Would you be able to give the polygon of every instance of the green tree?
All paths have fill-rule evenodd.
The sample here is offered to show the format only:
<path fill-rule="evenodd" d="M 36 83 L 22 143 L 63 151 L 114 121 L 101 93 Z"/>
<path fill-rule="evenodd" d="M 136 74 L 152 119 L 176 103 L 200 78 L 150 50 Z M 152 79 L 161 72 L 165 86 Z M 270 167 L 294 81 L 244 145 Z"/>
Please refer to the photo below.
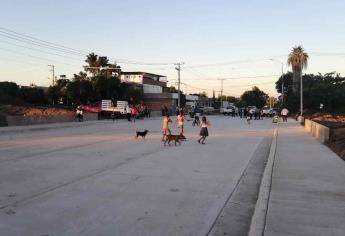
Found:
<path fill-rule="evenodd" d="M 12 82 L 8 82 L 6 81 L 4 82 L 0 82 L 0 103 L 5 104 L 12 104 L 16 98 L 18 94 L 19 88 L 17 84 Z"/>
<path fill-rule="evenodd" d="M 131 104 L 138 104 L 142 101 L 143 97 L 143 91 L 140 89 L 133 87 L 128 87 L 127 92 L 126 90 L 125 96 L 120 100 L 125 100 L 129 102 Z"/>
<path fill-rule="evenodd" d="M 88 65 L 84 67 L 86 72 L 88 72 L 92 74 L 93 76 L 94 77 L 98 75 L 100 70 L 98 55 L 97 55 L 94 53 L 90 53 L 87 57 L 85 61 L 87 64 Z"/>
<path fill-rule="evenodd" d="M 255 86 L 251 89 L 253 90 L 246 91 L 241 95 L 241 99 L 242 103 L 246 106 L 255 106 L 260 108 L 264 106 L 265 105 L 268 98 L 268 96 L 265 92 L 261 91 L 258 87 Z"/>
<path fill-rule="evenodd" d="M 168 88 L 168 91 L 171 93 L 176 93 L 179 91 L 175 88 L 177 87 L 171 86 Z"/>
<path fill-rule="evenodd" d="M 26 103 L 39 105 L 44 104 L 46 104 L 47 101 L 46 100 L 45 94 L 43 90 L 43 89 L 38 88 L 34 87 L 24 87 L 24 86 L 20 88 L 19 93 L 19 98 Z"/>
<path fill-rule="evenodd" d="M 66 91 L 66 97 L 69 101 L 70 102 L 74 104 L 85 104 L 91 102 L 96 101 L 95 95 L 93 89 L 92 82 L 88 80 L 81 80 L 77 77 L 75 77 L 72 81 L 67 84 Z"/>
<path fill-rule="evenodd" d="M 275 107 L 279 107 L 280 104 L 278 99 L 275 97 L 271 96 L 267 99 L 266 104 L 267 107 L 273 107 L 271 108 Z"/>
<path fill-rule="evenodd" d="M 115 99 L 119 97 L 120 97 L 120 91 L 119 93 L 120 87 L 120 80 L 116 77 L 107 77 L 103 75 L 99 75 L 101 76 L 96 76 L 93 80 L 93 89 L 96 95 L 99 99 Z"/>
<path fill-rule="evenodd" d="M 304 100 L 304 108 L 311 113 L 320 111 L 320 104 L 324 105 L 323 111 L 327 112 L 336 113 L 340 113 L 345 112 L 345 77 L 341 77 L 338 73 L 332 72 L 333 73 L 319 74 L 315 75 L 311 74 L 307 74 L 303 75 L 304 87 L 303 86 Z M 293 93 L 292 86 L 292 80 L 293 74 L 290 72 L 280 77 L 276 84 L 276 89 L 279 93 L 281 90 L 281 82 L 282 78 L 284 79 L 285 91 L 285 100 L 284 102 L 288 109 L 293 112 L 297 112 L 299 105 L 299 96 Z"/>
<path fill-rule="evenodd" d="M 293 72 L 293 85 L 292 90 L 293 88 L 293 93 L 296 94 L 298 93 L 302 70 L 306 68 L 308 64 L 309 55 L 305 52 L 301 45 L 296 47 L 294 47 L 288 56 L 287 62 L 289 66 L 290 65 L 291 65 Z"/>

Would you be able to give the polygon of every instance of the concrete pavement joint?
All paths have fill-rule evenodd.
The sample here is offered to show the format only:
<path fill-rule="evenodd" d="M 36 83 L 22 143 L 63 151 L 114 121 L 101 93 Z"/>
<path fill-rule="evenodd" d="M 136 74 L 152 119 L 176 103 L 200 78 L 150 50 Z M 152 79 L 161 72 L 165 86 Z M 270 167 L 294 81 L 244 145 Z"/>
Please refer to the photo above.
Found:
<path fill-rule="evenodd" d="M 259 196 L 256 205 L 254 213 L 252 219 L 248 236 L 264 236 L 265 232 L 267 215 L 269 204 L 271 189 L 274 165 L 275 161 L 277 145 L 278 128 L 275 128 L 273 138 L 267 163 L 263 176 L 262 181 L 260 187 Z"/>
<path fill-rule="evenodd" d="M 124 162 L 116 163 L 118 164 L 108 167 L 104 168 L 96 172 L 85 175 L 68 182 L 54 186 L 43 191 L 23 198 L 24 199 L 14 201 L 14 202 L 5 203 L 4 205 L 0 205 L 0 209 L 4 209 L 8 207 L 16 207 L 20 204 L 31 200 L 41 196 L 48 193 L 52 192 L 56 190 L 70 185 L 89 178 L 103 173 L 112 170 L 129 163 L 131 161 L 133 161 L 140 158 L 146 157 L 154 153 L 159 152 L 165 150 L 163 149 L 165 148 L 161 147 L 157 150 L 157 149 L 153 151 L 146 153 L 144 153 L 138 157 L 138 156 L 127 157 Z"/>
<path fill-rule="evenodd" d="M 0 161 L 0 163 L 7 162 L 15 162 L 19 160 L 24 159 L 35 157 L 38 155 L 44 155 L 48 154 L 65 150 L 69 150 L 82 147 L 93 145 L 101 143 L 113 141 L 115 139 L 113 138 L 109 139 L 107 139 L 94 142 L 80 144 L 67 147 L 64 147 L 47 151 L 41 152 L 32 153 L 30 154 L 14 158 Z"/>

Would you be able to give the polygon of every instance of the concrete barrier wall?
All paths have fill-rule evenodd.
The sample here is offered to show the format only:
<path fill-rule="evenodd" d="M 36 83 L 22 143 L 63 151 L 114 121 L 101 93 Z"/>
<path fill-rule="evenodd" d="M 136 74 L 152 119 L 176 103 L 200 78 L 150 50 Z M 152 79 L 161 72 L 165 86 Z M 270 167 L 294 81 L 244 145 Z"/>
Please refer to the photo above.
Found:
<path fill-rule="evenodd" d="M 329 128 L 311 120 L 307 119 L 305 119 L 304 125 L 306 130 L 319 140 L 322 143 L 326 143 L 329 141 L 330 137 L 330 130 Z"/>
<path fill-rule="evenodd" d="M 6 117 L 6 121 L 8 126 L 16 126 L 31 125 L 42 124 L 55 123 L 74 122 L 75 120 L 75 116 L 65 115 L 61 115 L 59 116 L 8 116 Z M 85 113 L 84 116 L 84 120 L 86 121 L 97 120 L 98 118 L 98 114 L 96 113 Z"/>

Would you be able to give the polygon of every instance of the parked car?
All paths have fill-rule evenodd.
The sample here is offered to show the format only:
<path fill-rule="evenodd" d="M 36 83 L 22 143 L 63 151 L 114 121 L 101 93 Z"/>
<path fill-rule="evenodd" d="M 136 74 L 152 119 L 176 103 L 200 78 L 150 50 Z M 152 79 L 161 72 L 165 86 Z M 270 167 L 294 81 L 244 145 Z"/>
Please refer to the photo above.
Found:
<path fill-rule="evenodd" d="M 213 112 L 214 112 L 215 109 L 212 107 L 199 107 L 199 108 L 201 112 L 201 113 L 205 114 L 209 114 Z"/>
<path fill-rule="evenodd" d="M 262 110 L 262 115 L 266 117 L 270 116 L 271 109 L 267 107 L 264 107 Z"/>
<path fill-rule="evenodd" d="M 257 108 L 255 107 L 257 106 L 249 106 L 247 107 L 250 114 L 254 114 Z"/>
<path fill-rule="evenodd" d="M 233 106 L 229 106 L 225 108 L 221 108 L 221 113 L 224 115 L 230 115 L 234 113 L 235 111 L 235 107 Z"/>
<path fill-rule="evenodd" d="M 279 114 L 279 109 L 277 108 L 271 108 L 269 112 L 269 115 L 272 117 Z"/>

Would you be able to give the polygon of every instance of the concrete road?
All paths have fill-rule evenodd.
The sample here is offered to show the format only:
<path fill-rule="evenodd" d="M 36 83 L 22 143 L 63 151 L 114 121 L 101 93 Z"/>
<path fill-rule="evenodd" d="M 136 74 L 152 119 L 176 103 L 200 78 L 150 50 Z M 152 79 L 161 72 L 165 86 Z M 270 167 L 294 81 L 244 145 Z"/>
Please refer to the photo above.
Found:
<path fill-rule="evenodd" d="M 209 116 L 212 125 L 209 130 L 210 136 L 203 145 L 197 143 L 199 128 L 193 127 L 189 121 L 186 125 L 186 135 L 188 140 L 180 146 L 164 147 L 161 142 L 161 120 L 157 118 L 129 123 L 125 121 L 93 123 L 89 126 L 60 128 L 56 126 L 52 129 L 30 132 L 1 134 L 0 141 L 0 235 L 8 236 L 77 235 L 99 236 L 112 235 L 207 235 L 228 198 L 259 145 L 265 137 L 271 136 L 274 125 L 270 120 L 254 121 L 248 126 L 244 120 L 236 118 Z M 137 128 L 141 130 L 146 129 L 150 131 L 146 140 L 134 139 L 134 133 Z M 175 127 L 173 132 L 178 133 Z"/>

